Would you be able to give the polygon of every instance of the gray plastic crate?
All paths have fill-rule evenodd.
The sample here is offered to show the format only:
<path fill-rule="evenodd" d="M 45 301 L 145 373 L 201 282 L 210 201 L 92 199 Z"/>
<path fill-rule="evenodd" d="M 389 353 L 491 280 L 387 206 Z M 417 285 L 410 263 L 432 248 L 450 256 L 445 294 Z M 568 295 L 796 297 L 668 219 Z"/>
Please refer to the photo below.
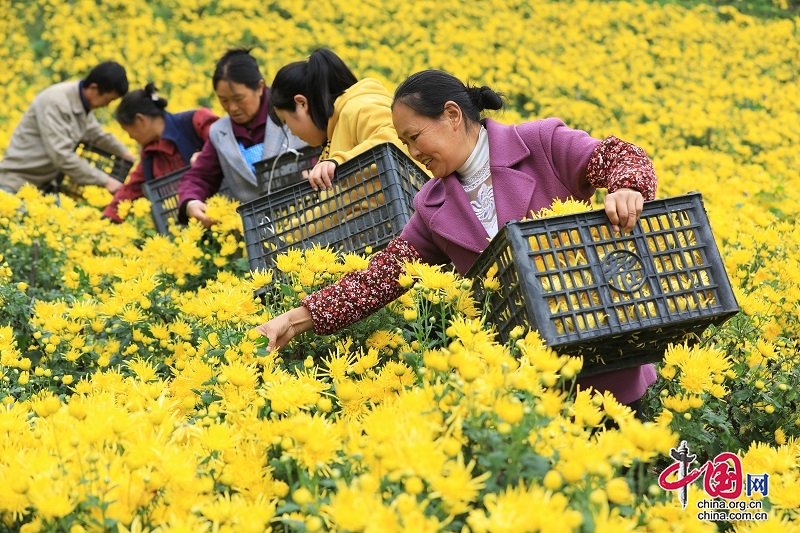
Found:
<path fill-rule="evenodd" d="M 179 209 L 178 188 L 179 182 L 183 175 L 191 167 L 187 166 L 160 177 L 143 183 L 142 187 L 145 197 L 151 202 L 151 210 L 156 229 L 161 234 L 168 235 L 170 220 L 177 222 Z M 230 197 L 229 188 L 224 178 L 218 194 Z"/>
<path fill-rule="evenodd" d="M 614 234 L 605 212 L 597 211 L 510 223 L 501 229 L 466 275 L 476 279 L 476 295 L 482 302 L 485 294 L 482 281 L 495 266 L 501 289 L 489 295 L 490 311 L 486 320 L 496 325 L 501 341 L 506 342 L 513 327 L 524 326 L 537 330 L 546 343 L 560 354 L 584 357 L 584 366 L 581 376 L 586 376 L 661 360 L 668 343 L 695 342 L 709 325 L 721 323 L 737 313 L 739 309 L 710 227 L 700 193 L 646 202 L 640 220 L 631 234 Z"/>
<path fill-rule="evenodd" d="M 272 192 L 297 183 L 301 183 L 306 180 L 304 173 L 314 167 L 322 150 L 322 147 L 305 147 L 297 150 L 293 149 L 271 158 L 260 161 L 254 164 L 258 187 L 262 194 L 268 194 Z"/>
<path fill-rule="evenodd" d="M 94 166 L 98 168 L 118 181 L 124 183 L 134 163 L 90 144 L 80 142 L 76 147 L 75 152 Z M 60 173 L 56 180 L 59 186 L 59 191 L 69 196 L 76 198 L 81 198 L 82 194 L 83 186 L 73 181 L 70 177 Z"/>
<path fill-rule="evenodd" d="M 385 143 L 374 147 L 337 167 L 332 190 L 315 192 L 305 180 L 241 205 L 238 210 L 242 218 L 247 255 L 252 270 L 273 268 L 275 257 L 291 248 L 308 248 L 315 244 L 330 246 L 337 251 L 345 253 L 364 253 L 369 246 L 376 252 L 397 235 L 413 214 L 413 197 L 429 177 L 405 153 L 392 143 Z"/>

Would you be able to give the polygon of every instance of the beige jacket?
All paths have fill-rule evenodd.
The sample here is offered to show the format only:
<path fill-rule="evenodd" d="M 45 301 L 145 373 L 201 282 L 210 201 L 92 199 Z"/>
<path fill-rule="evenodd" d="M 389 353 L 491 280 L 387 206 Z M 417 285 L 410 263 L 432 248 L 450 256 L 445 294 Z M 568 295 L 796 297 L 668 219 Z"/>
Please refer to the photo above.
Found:
<path fill-rule="evenodd" d="M 116 155 L 129 154 L 128 148 L 111 134 L 104 131 L 92 112 L 86 113 L 79 96 L 79 81 L 57 83 L 39 93 L 25 113 L 13 133 L 0 165 L 0 187 L 16 192 L 26 181 L 40 187 L 49 183 L 60 173 L 70 176 L 76 183 L 102 185 L 112 178 L 79 156 L 74 151 L 79 141 L 84 141 Z"/>

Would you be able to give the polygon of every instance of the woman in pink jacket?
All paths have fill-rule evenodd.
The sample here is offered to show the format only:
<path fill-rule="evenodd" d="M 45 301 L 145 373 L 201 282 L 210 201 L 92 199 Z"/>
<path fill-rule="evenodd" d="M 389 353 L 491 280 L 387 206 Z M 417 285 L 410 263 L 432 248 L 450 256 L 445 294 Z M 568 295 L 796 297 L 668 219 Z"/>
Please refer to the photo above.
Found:
<path fill-rule="evenodd" d="M 503 104 L 501 97 L 488 87 L 471 87 L 445 72 L 430 70 L 414 74 L 399 86 L 394 94 L 393 121 L 400 140 L 408 146 L 410 154 L 430 171 L 434 178 L 424 185 L 413 201 L 416 211 L 399 236 L 373 257 L 367 270 L 348 274 L 338 282 L 304 298 L 302 305 L 256 328 L 270 339 L 269 348 L 282 347 L 295 335 L 313 328 L 316 334 L 329 334 L 363 318 L 397 298 L 406 290 L 397 283 L 404 262 L 419 260 L 434 264 L 452 263 L 464 275 L 489 241 L 506 222 L 523 218 L 552 204 L 555 199 L 589 200 L 597 187 L 608 189 L 604 207 L 615 231 L 632 231 L 646 201 L 655 198 L 657 179 L 651 162 L 642 149 L 612 136 L 600 141 L 584 132 L 567 127 L 560 119 L 552 118 L 508 126 L 480 117 L 484 109 L 499 110 Z M 619 401 L 636 408 L 647 387 L 657 379 L 653 365 L 611 372 L 579 380 L 581 386 L 612 392 Z"/>

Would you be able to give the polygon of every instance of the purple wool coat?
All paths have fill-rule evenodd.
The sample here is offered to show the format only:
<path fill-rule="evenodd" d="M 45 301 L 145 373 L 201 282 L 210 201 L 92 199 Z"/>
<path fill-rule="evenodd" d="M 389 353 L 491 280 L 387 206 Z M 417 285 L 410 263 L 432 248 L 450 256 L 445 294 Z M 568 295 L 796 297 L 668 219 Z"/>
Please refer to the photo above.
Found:
<path fill-rule="evenodd" d="M 484 121 L 488 136 L 492 182 L 499 228 L 509 221 L 519 220 L 552 205 L 554 199 L 566 200 L 570 198 L 590 200 L 595 190 L 585 175 L 590 157 L 600 142 L 583 131 L 569 128 L 558 118 L 549 118 L 517 125 L 504 125 L 489 119 Z M 489 236 L 473 211 L 466 193 L 454 174 L 444 178 L 429 180 L 414 198 L 415 213 L 403 229 L 401 237 L 413 245 L 424 261 L 434 264 L 452 263 L 463 276 L 489 243 Z M 628 404 L 641 398 L 647 387 L 657 379 L 652 363 L 640 367 L 610 372 L 577 380 L 581 388 L 592 387 L 598 390 L 612 392 L 620 403 Z"/>

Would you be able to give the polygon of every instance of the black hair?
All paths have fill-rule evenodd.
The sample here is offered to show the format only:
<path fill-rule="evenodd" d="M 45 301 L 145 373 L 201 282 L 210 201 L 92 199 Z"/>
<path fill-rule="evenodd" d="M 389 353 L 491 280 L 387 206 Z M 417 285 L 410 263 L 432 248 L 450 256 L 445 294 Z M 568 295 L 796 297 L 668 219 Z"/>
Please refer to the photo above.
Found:
<path fill-rule="evenodd" d="M 121 96 L 127 95 L 129 86 L 126 71 L 122 65 L 113 61 L 105 61 L 92 68 L 83 81 L 83 86 L 87 87 L 92 84 L 96 85 L 100 94 L 106 94 L 110 92 L 114 92 Z"/>
<path fill-rule="evenodd" d="M 134 122 L 137 114 L 153 117 L 163 116 L 168 103 L 166 99 L 157 94 L 158 89 L 155 87 L 154 83 L 150 82 L 142 89 L 137 89 L 127 94 L 120 102 L 115 112 L 115 116 L 118 122 L 123 125 L 129 125 Z"/>
<path fill-rule="evenodd" d="M 253 90 L 258 90 L 260 82 L 264 80 L 256 60 L 250 53 L 251 48 L 240 48 L 236 49 L 230 49 L 217 61 L 212 79 L 213 89 L 216 90 L 217 86 L 220 81 L 242 84 Z"/>
<path fill-rule="evenodd" d="M 270 93 L 270 116 L 276 121 L 273 109 L 292 111 L 296 109 L 295 95 L 302 95 L 307 99 L 311 118 L 315 125 L 324 132 L 327 128 L 328 120 L 334 113 L 334 101 L 358 81 L 354 74 L 336 54 L 324 47 L 312 52 L 307 60 L 294 62 L 281 67 L 271 84 Z"/>
<path fill-rule="evenodd" d="M 483 111 L 487 109 L 498 110 L 503 107 L 503 95 L 496 92 L 487 86 L 476 86 L 465 84 L 455 77 L 445 72 L 437 70 L 425 70 L 413 74 L 398 86 L 395 92 L 392 107 L 399 102 L 421 115 L 431 118 L 437 118 L 441 116 L 446 102 L 453 101 L 460 107 L 465 117 L 472 123 L 479 123 Z"/>

